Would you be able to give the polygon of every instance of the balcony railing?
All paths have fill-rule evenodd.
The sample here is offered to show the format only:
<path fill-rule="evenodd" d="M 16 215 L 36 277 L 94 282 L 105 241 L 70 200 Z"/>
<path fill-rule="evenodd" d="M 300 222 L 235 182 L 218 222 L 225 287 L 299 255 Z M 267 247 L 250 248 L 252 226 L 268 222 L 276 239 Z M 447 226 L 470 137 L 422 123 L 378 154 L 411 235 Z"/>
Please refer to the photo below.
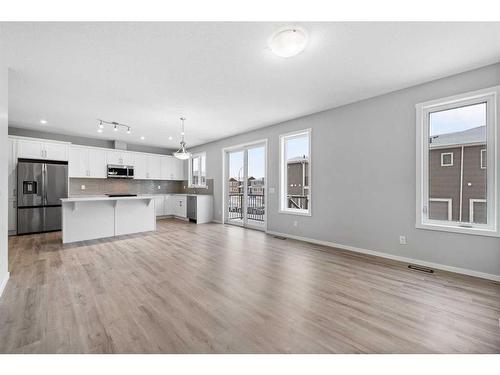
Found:
<path fill-rule="evenodd" d="M 304 195 L 287 195 L 288 208 L 298 209 L 302 209 L 307 210 L 308 208 L 309 200 L 308 196 Z"/>
<path fill-rule="evenodd" d="M 265 207 L 265 200 L 263 195 L 247 194 L 247 218 L 252 220 L 259 221 L 264 221 Z M 229 193 L 228 216 L 229 220 L 236 220 L 243 219 L 243 202 L 244 196 L 240 193 Z"/>

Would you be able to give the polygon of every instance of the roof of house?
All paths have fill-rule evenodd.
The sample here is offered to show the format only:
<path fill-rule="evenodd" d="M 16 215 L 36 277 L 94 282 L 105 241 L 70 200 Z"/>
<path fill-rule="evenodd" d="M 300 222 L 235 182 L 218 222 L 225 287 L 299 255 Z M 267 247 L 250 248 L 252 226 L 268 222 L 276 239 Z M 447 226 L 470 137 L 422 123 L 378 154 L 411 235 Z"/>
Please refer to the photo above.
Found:
<path fill-rule="evenodd" d="M 467 130 L 458 132 L 443 134 L 435 136 L 430 137 L 430 148 L 440 147 L 447 146 L 454 146 L 468 144 L 482 144 L 486 143 L 486 126 L 481 126 L 473 128 Z"/>

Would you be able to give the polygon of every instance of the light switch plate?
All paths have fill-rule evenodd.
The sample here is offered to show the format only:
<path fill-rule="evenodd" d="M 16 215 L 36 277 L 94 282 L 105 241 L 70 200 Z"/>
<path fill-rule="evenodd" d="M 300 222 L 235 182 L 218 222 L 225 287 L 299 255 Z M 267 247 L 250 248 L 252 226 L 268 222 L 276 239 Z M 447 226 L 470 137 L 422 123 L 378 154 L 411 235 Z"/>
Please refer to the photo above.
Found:
<path fill-rule="evenodd" d="M 81 185 L 81 190 L 85 190 L 86 188 L 86 186 L 85 185 Z"/>
<path fill-rule="evenodd" d="M 274 194 L 275 192 L 275 188 L 273 187 L 269 187 L 269 192 L 270 194 Z"/>

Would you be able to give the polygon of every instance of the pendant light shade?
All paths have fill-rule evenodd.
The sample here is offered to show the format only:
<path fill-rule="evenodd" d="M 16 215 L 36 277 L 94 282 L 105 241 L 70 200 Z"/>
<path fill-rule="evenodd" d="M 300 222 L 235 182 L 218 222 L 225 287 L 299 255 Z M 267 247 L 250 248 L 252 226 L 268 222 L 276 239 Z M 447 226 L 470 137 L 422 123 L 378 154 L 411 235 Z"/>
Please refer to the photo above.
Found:
<path fill-rule="evenodd" d="M 191 153 L 188 152 L 186 148 L 186 144 L 184 140 L 184 133 L 185 135 L 184 128 L 184 124 L 185 118 L 182 117 L 180 118 L 181 122 L 181 128 L 182 126 L 181 137 L 180 148 L 175 152 L 173 154 L 174 157 L 181 160 L 186 160 L 190 158 L 191 154 Z"/>

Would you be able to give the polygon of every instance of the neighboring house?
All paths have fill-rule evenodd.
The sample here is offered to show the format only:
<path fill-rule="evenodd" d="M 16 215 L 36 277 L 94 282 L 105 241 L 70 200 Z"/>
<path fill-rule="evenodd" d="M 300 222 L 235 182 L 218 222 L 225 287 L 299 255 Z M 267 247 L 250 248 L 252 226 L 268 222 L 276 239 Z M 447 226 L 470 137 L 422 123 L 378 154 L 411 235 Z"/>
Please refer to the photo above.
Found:
<path fill-rule="evenodd" d="M 264 195 L 264 178 L 259 178 L 257 179 L 251 176 L 248 180 L 248 194 L 251 195 Z"/>
<path fill-rule="evenodd" d="M 239 181 L 234 178 L 230 178 L 229 181 L 229 193 L 232 194 L 238 194 L 241 192 L 240 189 L 241 184 L 240 181 Z"/>
<path fill-rule="evenodd" d="M 309 192 L 309 178 L 308 157 L 303 156 L 289 159 L 287 162 L 287 178 L 289 202 L 289 207 L 294 208 L 300 208 L 307 209 Z"/>
<path fill-rule="evenodd" d="M 429 219 L 482 223 L 486 223 L 486 126 L 480 126 L 469 130 L 430 137 L 429 142 L 430 153 L 429 158 Z"/>

